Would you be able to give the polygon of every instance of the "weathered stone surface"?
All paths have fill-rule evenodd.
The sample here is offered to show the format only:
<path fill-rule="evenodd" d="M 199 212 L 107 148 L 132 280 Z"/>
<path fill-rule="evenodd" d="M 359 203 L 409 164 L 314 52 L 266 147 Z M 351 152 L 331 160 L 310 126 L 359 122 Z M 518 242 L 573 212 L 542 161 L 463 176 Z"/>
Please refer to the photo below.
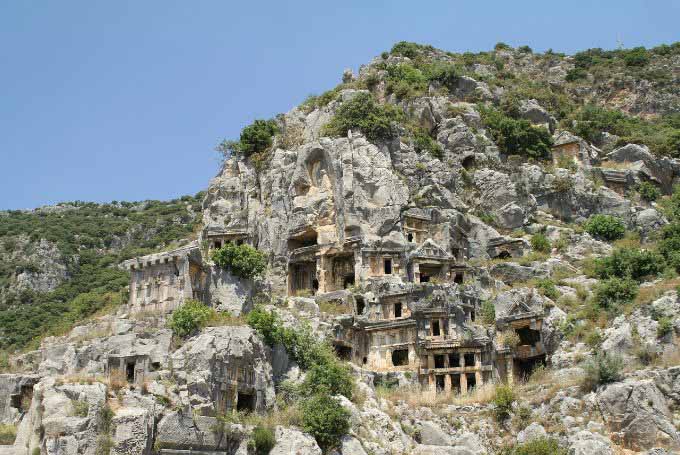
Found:
<path fill-rule="evenodd" d="M 276 444 L 270 452 L 270 455 L 321 455 L 321 451 L 313 437 L 296 429 L 277 426 L 275 432 Z"/>

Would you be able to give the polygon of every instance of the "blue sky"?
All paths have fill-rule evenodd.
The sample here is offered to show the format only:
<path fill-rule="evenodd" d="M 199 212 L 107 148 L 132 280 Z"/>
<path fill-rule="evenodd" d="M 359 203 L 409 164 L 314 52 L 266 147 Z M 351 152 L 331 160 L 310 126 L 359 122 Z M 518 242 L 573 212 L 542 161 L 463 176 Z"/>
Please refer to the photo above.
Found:
<path fill-rule="evenodd" d="M 633 0 L 552 2 L 548 1 L 352 1 L 332 2 L 310 1 L 235 2 L 224 1 L 134 1 L 66 0 L 57 2 L 5 1 L 0 3 L 0 209 L 30 208 L 70 200 L 107 202 L 115 200 L 167 199 L 204 190 L 217 170 L 217 155 L 212 148 L 223 138 L 237 138 L 241 128 L 256 118 L 267 118 L 290 109 L 312 93 L 320 93 L 338 84 L 344 68 L 356 68 L 400 40 L 417 41 L 455 52 L 489 50 L 498 41 L 570 53 L 590 47 L 615 48 L 620 41 L 626 47 L 651 46 L 680 40 L 680 3 L 676 0 Z"/>

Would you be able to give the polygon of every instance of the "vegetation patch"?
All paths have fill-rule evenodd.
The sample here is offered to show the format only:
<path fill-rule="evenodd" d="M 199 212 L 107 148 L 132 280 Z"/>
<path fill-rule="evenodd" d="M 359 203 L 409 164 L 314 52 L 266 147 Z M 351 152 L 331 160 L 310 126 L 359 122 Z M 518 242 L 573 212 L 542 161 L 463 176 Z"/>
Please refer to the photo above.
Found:
<path fill-rule="evenodd" d="M 176 336 L 181 337 L 185 337 L 194 333 L 204 326 L 212 316 L 213 310 L 201 302 L 189 298 L 181 307 L 173 311 L 173 312 L 168 324 Z"/>
<path fill-rule="evenodd" d="M 483 123 L 503 153 L 507 155 L 519 155 L 536 159 L 546 159 L 551 156 L 552 138 L 548 130 L 542 127 L 534 126 L 527 120 L 513 118 L 496 109 L 482 107 L 480 111 Z"/>
<path fill-rule="evenodd" d="M 267 263 L 266 255 L 248 244 L 237 245 L 232 243 L 226 243 L 223 247 L 216 250 L 212 253 L 211 259 L 219 266 L 229 270 L 235 275 L 242 278 L 253 278 L 261 274 L 265 270 Z"/>
<path fill-rule="evenodd" d="M 371 95 L 367 93 L 359 93 L 350 100 L 344 102 L 337 110 L 335 115 L 331 120 L 322 130 L 322 134 L 335 137 L 345 136 L 348 130 L 356 129 L 362 132 L 370 141 L 386 140 L 392 138 L 397 133 L 394 124 L 403 118 L 403 113 L 391 105 L 383 105 L 376 103 Z"/>
<path fill-rule="evenodd" d="M 623 238 L 625 234 L 625 225 L 621 219 L 613 216 L 598 214 L 590 217 L 584 224 L 584 228 L 588 233 L 597 238 L 608 241 L 617 240 Z"/>

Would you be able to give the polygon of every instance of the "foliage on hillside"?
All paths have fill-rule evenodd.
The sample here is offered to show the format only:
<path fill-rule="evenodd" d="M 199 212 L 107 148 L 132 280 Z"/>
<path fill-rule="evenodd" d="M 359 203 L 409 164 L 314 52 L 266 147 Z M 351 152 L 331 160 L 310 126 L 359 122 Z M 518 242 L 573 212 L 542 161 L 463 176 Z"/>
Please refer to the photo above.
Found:
<path fill-rule="evenodd" d="M 127 272 L 116 267 L 122 260 L 156 251 L 192 234 L 198 222 L 202 193 L 195 196 L 187 196 L 167 202 L 149 201 L 138 203 L 125 202 L 106 204 L 85 203 L 61 204 L 62 208 L 30 211 L 11 211 L 0 213 L 0 249 L 8 259 L 10 253 L 16 253 L 19 235 L 28 237 L 30 246 L 43 239 L 56 244 L 59 251 L 66 258 L 69 278 L 51 292 L 39 293 L 28 289 L 12 290 L 11 285 L 17 273 L 26 267 L 20 253 L 17 259 L 4 261 L 0 265 L 0 348 L 21 348 L 38 337 L 63 331 L 74 323 L 103 309 L 113 307 L 125 301 L 129 278 Z M 40 272 L 38 265 L 32 265 L 36 272 Z"/>

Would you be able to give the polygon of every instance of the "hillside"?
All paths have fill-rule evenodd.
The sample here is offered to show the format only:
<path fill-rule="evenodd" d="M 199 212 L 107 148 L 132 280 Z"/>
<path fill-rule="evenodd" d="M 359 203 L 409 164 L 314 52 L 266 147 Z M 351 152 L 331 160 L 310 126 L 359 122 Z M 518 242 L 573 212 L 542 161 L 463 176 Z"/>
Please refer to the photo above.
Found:
<path fill-rule="evenodd" d="M 0 348 L 21 348 L 29 342 L 50 332 L 59 331 L 107 306 L 115 306 L 125 301 L 129 277 L 124 271 L 116 267 L 122 260 L 152 252 L 189 237 L 200 220 L 200 203 L 203 196 L 199 194 L 167 202 L 153 201 L 100 204 L 78 202 L 61 204 L 28 211 L 12 211 L 0 212 L 0 329 Z"/>
<path fill-rule="evenodd" d="M 258 119 L 243 129 L 239 138 L 217 145 L 224 160 L 205 193 L 166 203 L 72 204 L 0 215 L 3 258 L 0 323 L 7 351 L 0 387 L 0 453 L 175 454 L 197 451 L 214 454 L 455 455 L 557 455 L 673 454 L 680 446 L 680 42 L 651 49 L 588 50 L 571 55 L 498 45 L 491 52 L 457 54 L 402 41 L 353 73 L 346 69 L 339 85 L 270 120 Z"/>

